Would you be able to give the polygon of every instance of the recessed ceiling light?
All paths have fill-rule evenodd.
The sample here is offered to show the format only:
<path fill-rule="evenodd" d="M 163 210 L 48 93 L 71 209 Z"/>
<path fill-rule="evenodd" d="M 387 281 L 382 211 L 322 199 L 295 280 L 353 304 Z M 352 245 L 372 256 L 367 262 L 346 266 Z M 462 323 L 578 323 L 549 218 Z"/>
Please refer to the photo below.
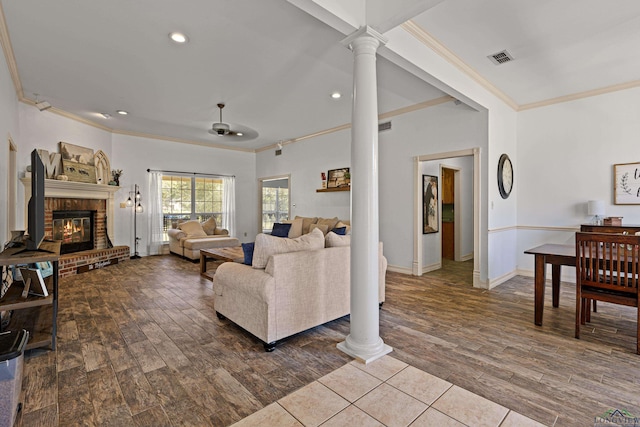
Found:
<path fill-rule="evenodd" d="M 104 119 L 108 119 L 111 118 L 111 115 L 107 113 L 100 113 L 100 114 Z"/>
<path fill-rule="evenodd" d="M 170 39 L 177 43 L 185 43 L 188 41 L 188 37 L 183 33 L 177 32 L 173 32 L 169 34 Z"/>
<path fill-rule="evenodd" d="M 123 110 L 117 110 L 116 112 L 121 115 L 128 115 L 129 113 L 127 111 Z"/>
<path fill-rule="evenodd" d="M 337 99 L 341 98 L 341 93 L 339 92 L 333 92 L 331 95 L 331 96 L 333 99 Z"/>
<path fill-rule="evenodd" d="M 241 132 L 237 132 L 236 135 L 239 136 L 243 136 L 243 133 Z"/>

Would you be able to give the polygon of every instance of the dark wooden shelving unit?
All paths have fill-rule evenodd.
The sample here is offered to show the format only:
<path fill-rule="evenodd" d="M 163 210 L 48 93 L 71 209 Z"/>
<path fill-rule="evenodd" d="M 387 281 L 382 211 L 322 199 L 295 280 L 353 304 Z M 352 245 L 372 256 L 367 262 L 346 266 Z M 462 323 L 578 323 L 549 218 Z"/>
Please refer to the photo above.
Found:
<path fill-rule="evenodd" d="M 9 326 L 9 330 L 24 329 L 29 331 L 29 340 L 25 349 L 30 349 L 49 346 L 54 351 L 56 343 L 58 300 L 58 263 L 60 251 L 60 242 L 46 242 L 41 243 L 40 248 L 49 252 L 28 251 L 20 253 L 23 248 L 10 248 L 0 253 L 0 266 L 7 266 L 45 262 L 51 262 L 53 266 L 53 274 L 44 279 L 49 295 L 45 297 L 30 295 L 26 298 L 22 297 L 23 288 L 19 282 L 14 282 L 0 300 L 0 311 L 14 311 Z"/>

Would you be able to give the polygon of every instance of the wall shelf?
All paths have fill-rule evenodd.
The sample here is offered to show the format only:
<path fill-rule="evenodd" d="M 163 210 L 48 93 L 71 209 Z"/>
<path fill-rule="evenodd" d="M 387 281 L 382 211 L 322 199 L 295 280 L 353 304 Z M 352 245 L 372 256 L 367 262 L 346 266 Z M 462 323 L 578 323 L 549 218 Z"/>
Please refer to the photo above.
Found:
<path fill-rule="evenodd" d="M 337 187 L 335 188 L 328 188 L 318 189 L 315 191 L 319 193 L 324 192 L 339 192 L 350 191 L 350 187 Z"/>

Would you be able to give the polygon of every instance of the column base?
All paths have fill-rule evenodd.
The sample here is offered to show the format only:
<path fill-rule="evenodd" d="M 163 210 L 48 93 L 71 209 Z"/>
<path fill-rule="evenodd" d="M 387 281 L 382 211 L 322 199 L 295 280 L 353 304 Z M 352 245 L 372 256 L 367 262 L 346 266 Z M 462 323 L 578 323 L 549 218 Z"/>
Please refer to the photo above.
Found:
<path fill-rule="evenodd" d="M 348 335 L 344 341 L 337 344 L 338 349 L 359 361 L 365 364 L 367 364 L 376 360 L 393 351 L 393 348 L 387 345 L 380 339 L 376 345 L 370 347 L 361 346 L 353 343 Z"/>

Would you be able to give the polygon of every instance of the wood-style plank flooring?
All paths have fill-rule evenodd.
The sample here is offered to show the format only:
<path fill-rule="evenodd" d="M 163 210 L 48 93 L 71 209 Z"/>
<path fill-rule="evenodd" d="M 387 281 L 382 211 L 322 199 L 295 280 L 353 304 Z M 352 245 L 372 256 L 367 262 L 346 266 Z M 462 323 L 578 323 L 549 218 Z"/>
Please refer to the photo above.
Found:
<path fill-rule="evenodd" d="M 214 313 L 211 281 L 199 277 L 199 266 L 169 255 L 134 260 L 61 280 L 58 351 L 35 350 L 26 353 L 22 401 L 24 406 L 16 426 L 227 426 L 352 361 L 335 347 L 349 332 L 348 316 L 297 335 L 281 343 L 273 353 L 265 353 L 259 341 L 230 322 L 218 320 Z M 490 291 L 470 288 L 472 262 L 446 263 L 446 268 L 419 278 L 388 271 L 386 301 L 380 313 L 380 335 L 394 350 L 391 356 L 549 426 L 593 426 L 593 418 L 612 408 L 625 409 L 640 417 L 640 356 L 635 354 L 636 309 L 601 303 L 579 341 L 573 338 L 575 299 L 573 285 L 563 283 L 560 308 L 552 308 L 548 289 L 542 328 L 533 324 L 533 279 L 518 276 Z"/>

